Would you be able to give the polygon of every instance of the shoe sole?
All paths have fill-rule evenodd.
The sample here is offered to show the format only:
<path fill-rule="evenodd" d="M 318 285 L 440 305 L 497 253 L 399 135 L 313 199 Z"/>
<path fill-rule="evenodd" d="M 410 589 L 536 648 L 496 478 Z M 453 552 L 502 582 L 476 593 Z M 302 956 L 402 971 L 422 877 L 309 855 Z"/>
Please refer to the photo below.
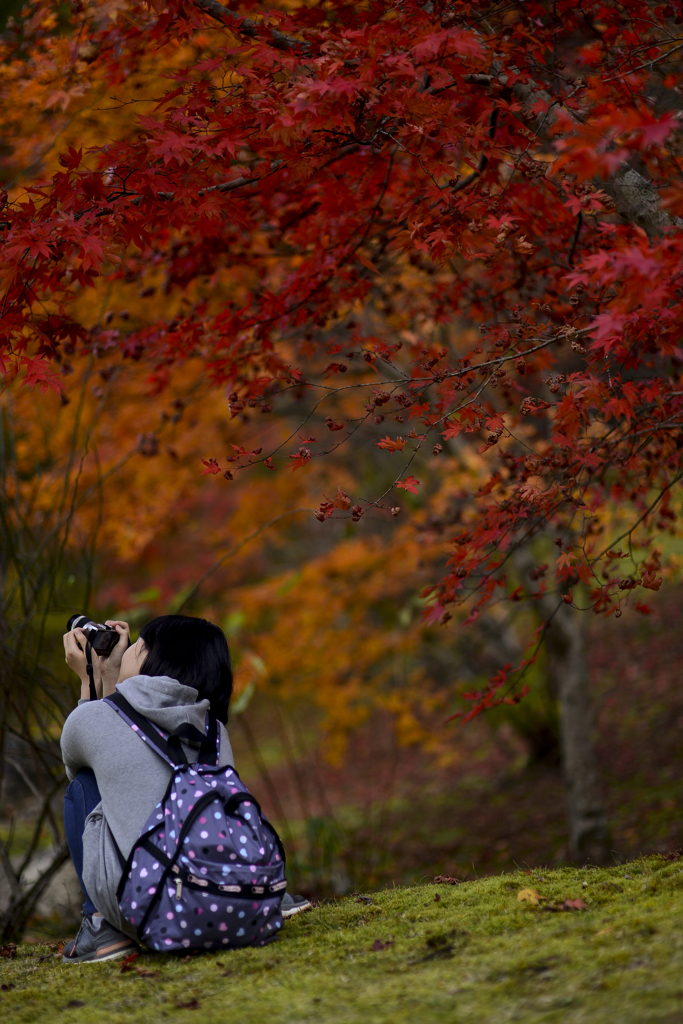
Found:
<path fill-rule="evenodd" d="M 63 956 L 63 963 L 75 964 L 78 963 L 99 963 L 114 960 L 131 955 L 138 951 L 138 947 L 133 945 L 126 948 L 104 956 L 95 956 L 87 955 L 79 957 L 69 957 Z"/>
<path fill-rule="evenodd" d="M 287 910 L 282 910 L 282 917 L 287 918 L 295 915 L 303 911 L 310 909 L 312 905 L 310 901 L 305 903 Z"/>

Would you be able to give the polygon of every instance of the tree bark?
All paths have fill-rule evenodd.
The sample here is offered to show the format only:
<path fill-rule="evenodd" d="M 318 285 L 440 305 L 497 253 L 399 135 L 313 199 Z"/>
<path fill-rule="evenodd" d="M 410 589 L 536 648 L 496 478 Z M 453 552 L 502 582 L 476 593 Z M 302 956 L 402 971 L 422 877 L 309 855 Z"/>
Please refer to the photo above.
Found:
<path fill-rule="evenodd" d="M 599 768 L 595 746 L 595 729 L 585 648 L 585 620 L 580 614 L 563 605 L 555 614 L 546 637 L 549 676 L 556 689 L 560 715 L 560 737 L 563 773 L 565 782 L 571 859 L 576 862 L 602 864 L 609 862 L 611 851 L 610 834 L 602 799 Z"/>

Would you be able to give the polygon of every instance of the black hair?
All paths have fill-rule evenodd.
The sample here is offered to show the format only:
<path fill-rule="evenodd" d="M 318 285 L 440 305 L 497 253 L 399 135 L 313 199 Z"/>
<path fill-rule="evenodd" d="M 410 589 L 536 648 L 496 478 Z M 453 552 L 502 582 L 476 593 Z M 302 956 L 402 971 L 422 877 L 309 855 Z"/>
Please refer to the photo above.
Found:
<path fill-rule="evenodd" d="M 164 615 L 154 619 L 141 629 L 140 635 L 147 649 L 146 657 L 140 669 L 140 674 L 151 676 L 167 676 L 198 691 L 199 699 L 209 699 L 211 714 L 221 722 L 226 724 L 233 683 L 229 647 L 224 634 L 218 626 L 202 618 L 182 615 Z"/>

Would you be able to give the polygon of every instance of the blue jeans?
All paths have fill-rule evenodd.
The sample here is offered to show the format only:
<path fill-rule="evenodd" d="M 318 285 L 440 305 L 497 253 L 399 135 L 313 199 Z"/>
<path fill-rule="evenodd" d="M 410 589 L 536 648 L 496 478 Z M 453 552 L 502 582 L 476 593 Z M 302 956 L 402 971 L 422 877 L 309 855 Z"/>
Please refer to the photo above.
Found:
<path fill-rule="evenodd" d="M 100 802 L 101 798 L 95 775 L 91 769 L 85 768 L 80 770 L 65 791 L 64 804 L 64 821 L 65 833 L 71 856 L 85 899 L 82 910 L 85 915 L 96 913 L 97 909 L 90 898 L 83 884 L 83 836 L 86 817 Z"/>

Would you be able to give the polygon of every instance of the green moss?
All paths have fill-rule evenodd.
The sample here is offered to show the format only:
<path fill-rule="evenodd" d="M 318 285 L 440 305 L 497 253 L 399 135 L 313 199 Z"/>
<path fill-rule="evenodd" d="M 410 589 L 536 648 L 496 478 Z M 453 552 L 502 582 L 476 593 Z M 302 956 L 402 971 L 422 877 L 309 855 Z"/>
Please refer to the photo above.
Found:
<path fill-rule="evenodd" d="M 609 870 L 569 869 L 505 875 L 454 886 L 425 885 L 373 893 L 371 904 L 350 897 L 318 907 L 287 922 L 279 941 L 263 949 L 214 954 L 182 959 L 146 954 L 136 962 L 147 973 L 121 973 L 121 964 L 65 965 L 45 947 L 21 945 L 16 961 L 2 961 L 2 982 L 16 987 L 0 993 L 2 1017 L 16 1024 L 57 1021 L 78 1024 L 153 1024 L 158 1021 L 249 1024 L 328 1021 L 337 1024 L 384 1024 L 451 1022 L 466 1024 L 506 1021 L 603 1024 L 613 1018 L 621 1024 L 679 1021 L 683 1007 L 683 862 L 651 858 Z M 586 910 L 548 913 L 543 907 L 582 897 Z M 516 900 L 522 888 L 535 888 L 548 902 L 537 907 Z"/>

